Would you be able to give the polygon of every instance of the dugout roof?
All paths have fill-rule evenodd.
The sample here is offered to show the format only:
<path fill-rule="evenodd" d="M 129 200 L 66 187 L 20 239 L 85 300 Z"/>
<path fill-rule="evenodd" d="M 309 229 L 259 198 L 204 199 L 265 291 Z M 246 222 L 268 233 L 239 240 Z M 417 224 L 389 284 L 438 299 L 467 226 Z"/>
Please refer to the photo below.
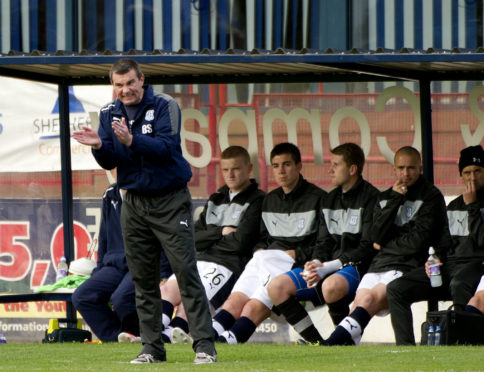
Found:
<path fill-rule="evenodd" d="M 325 51 L 300 50 L 296 51 L 279 49 L 275 51 L 256 50 L 250 51 L 229 50 L 225 51 L 204 50 L 200 52 L 184 50 L 173 52 L 156 50 L 152 52 L 131 51 L 126 53 L 117 53 L 107 50 L 103 53 L 91 53 L 84 51 L 77 54 L 60 51 L 50 54 L 37 51 L 27 54 L 12 52 L 0 56 L 0 75 L 46 82 L 73 85 L 100 84 L 109 84 L 108 73 L 111 64 L 122 56 L 136 59 L 151 84 L 171 84 L 261 82 L 342 82 L 397 80 L 411 81 L 420 80 L 484 80 L 484 50 L 480 49 L 470 51 L 458 49 L 448 50 L 413 50 L 403 49 L 399 52 L 383 50 L 369 51 L 354 50 L 342 52 L 329 49 Z"/>

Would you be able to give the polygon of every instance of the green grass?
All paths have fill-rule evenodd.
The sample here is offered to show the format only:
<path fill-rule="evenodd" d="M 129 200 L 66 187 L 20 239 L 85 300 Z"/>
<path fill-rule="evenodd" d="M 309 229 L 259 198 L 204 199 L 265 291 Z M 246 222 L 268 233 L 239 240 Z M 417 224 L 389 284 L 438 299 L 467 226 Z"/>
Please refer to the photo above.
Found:
<path fill-rule="evenodd" d="M 140 345 L 132 344 L 92 344 L 67 343 L 63 344 L 12 344 L 0 345 L 0 371 L 113 371 L 117 372 L 128 371 L 221 371 L 225 372 L 240 371 L 339 371 L 484 371 L 484 347 L 471 346 L 403 347 L 388 346 L 326 347 L 265 344 L 217 345 L 219 362 L 211 365 L 193 365 L 194 354 L 189 345 L 167 345 L 168 363 L 148 365 L 131 365 L 128 361 L 136 356 L 140 349 Z"/>

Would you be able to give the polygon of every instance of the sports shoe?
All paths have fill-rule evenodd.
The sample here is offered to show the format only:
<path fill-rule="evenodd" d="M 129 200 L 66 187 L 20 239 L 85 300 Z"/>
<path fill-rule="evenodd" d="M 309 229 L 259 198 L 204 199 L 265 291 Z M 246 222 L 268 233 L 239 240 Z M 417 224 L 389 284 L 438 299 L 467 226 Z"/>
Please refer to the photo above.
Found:
<path fill-rule="evenodd" d="M 197 352 L 194 360 L 194 364 L 204 364 L 213 363 L 217 362 L 217 357 L 215 353 L 215 355 L 211 355 L 204 352 Z"/>
<path fill-rule="evenodd" d="M 173 344 L 193 344 L 193 339 L 182 329 L 178 327 L 174 327 L 172 331 L 172 335 L 171 339 Z"/>
<path fill-rule="evenodd" d="M 118 342 L 121 343 L 141 343 L 141 337 L 137 336 L 134 336 L 134 335 L 127 332 L 123 332 L 118 335 Z"/>
<path fill-rule="evenodd" d="M 137 364 L 156 363 L 161 363 L 166 362 L 166 359 L 159 359 L 155 357 L 151 354 L 144 353 L 139 355 L 138 356 L 138 357 L 130 361 L 131 364 Z"/>
<path fill-rule="evenodd" d="M 308 344 L 309 343 L 305 340 L 301 338 L 300 338 L 296 340 L 295 343 L 296 345 L 303 346 L 307 346 Z"/>
<path fill-rule="evenodd" d="M 295 341 L 296 346 L 297 345 L 302 346 L 319 346 L 321 345 L 320 341 L 312 342 L 307 341 L 301 338 L 300 338 Z"/>

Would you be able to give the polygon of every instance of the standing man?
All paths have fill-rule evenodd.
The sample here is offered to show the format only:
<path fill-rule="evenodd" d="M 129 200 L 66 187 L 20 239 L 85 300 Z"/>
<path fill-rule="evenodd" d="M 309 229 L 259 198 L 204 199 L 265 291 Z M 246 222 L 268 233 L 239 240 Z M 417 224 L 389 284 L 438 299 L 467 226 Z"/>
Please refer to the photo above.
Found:
<path fill-rule="evenodd" d="M 128 265 L 136 290 L 137 313 L 140 320 L 140 332 L 143 345 L 141 352 L 132 364 L 166 362 L 166 351 L 161 337 L 162 327 L 162 305 L 159 285 L 160 259 L 161 249 L 164 250 L 178 281 L 194 340 L 193 347 L 196 355 L 194 363 L 214 363 L 217 359 L 214 346 L 208 302 L 197 271 L 194 244 L 194 237 L 191 208 L 191 199 L 187 184 L 191 177 L 190 165 L 182 156 L 180 133 L 180 109 L 174 99 L 164 94 L 155 95 L 151 86 L 144 84 L 144 76 L 135 60 L 119 59 L 111 68 L 110 77 L 117 99 L 101 109 L 98 133 L 87 127 L 73 133 L 72 137 L 83 144 L 92 146 L 93 154 L 100 166 L 106 169 L 117 167 L 118 185 L 127 191 L 121 218 Z"/>
<path fill-rule="evenodd" d="M 197 267 L 209 302 L 213 310 L 217 309 L 224 303 L 245 266 L 252 256 L 254 246 L 257 241 L 260 227 L 261 209 L 264 192 L 258 188 L 256 181 L 250 178 L 252 167 L 249 154 L 246 149 L 240 146 L 230 146 L 221 153 L 220 166 L 225 183 L 218 191 L 211 195 L 195 225 L 195 245 L 198 253 L 197 260 Z M 176 278 L 172 275 L 161 289 L 163 304 L 163 321 L 165 328 L 163 335 L 164 340 L 168 342 L 182 342 L 189 339 L 187 335 L 189 330 L 185 314 L 181 305 L 180 290 Z M 176 308 L 176 316 L 172 317 L 174 308 Z"/>
<path fill-rule="evenodd" d="M 451 240 L 441 242 L 449 247 L 448 251 L 440 249 L 441 272 L 443 281 L 442 286 L 435 288 L 431 287 L 428 275 L 429 269 L 427 264 L 411 271 L 388 285 L 388 298 L 393 328 L 397 345 L 415 345 L 411 304 L 415 302 L 432 299 L 451 300 L 457 308 L 463 309 L 473 295 L 482 274 L 484 258 L 484 153 L 483 148 L 479 145 L 465 148 L 461 151 L 458 166 L 465 188 L 464 193 L 448 204 L 447 213 Z M 478 296 L 470 301 L 470 306 L 478 303 Z"/>
<path fill-rule="evenodd" d="M 397 151 L 394 158 L 394 169 L 396 180 L 391 188 L 379 194 L 375 206 L 373 217 L 373 225 L 370 236 L 377 254 L 373 259 L 368 271 L 361 280 L 357 290 L 351 313 L 341 321 L 324 345 L 354 345 L 360 342 L 364 329 L 374 315 L 384 316 L 388 313 L 387 292 L 387 285 L 393 280 L 397 279 L 404 273 L 424 263 L 427 258 L 429 245 L 435 246 L 447 225 L 444 199 L 440 191 L 431 183 L 421 176 L 421 159 L 420 154 L 414 147 L 404 146 Z"/>
<path fill-rule="evenodd" d="M 299 301 L 312 301 L 315 306 L 327 304 L 332 321 L 336 326 L 349 312 L 349 304 L 353 301 L 360 278 L 365 274 L 373 255 L 374 250 L 369 236 L 372 223 L 373 207 L 379 191 L 362 178 L 365 157 L 361 148 L 353 143 L 345 143 L 331 150 L 330 168 L 328 172 L 332 183 L 335 187 L 323 201 L 320 212 L 322 216 L 318 233 L 318 241 L 313 252 L 312 260 L 305 263 L 304 270 L 300 267 L 279 276 L 272 280 L 268 286 L 269 296 L 279 311 L 303 338 L 310 343 L 322 343 L 323 340 L 304 307 Z"/>
<path fill-rule="evenodd" d="M 253 258 L 248 262 L 244 270 L 234 286 L 232 292 L 213 319 L 213 326 L 219 336 L 217 341 L 233 344 L 246 342 L 256 329 L 257 325 L 270 316 L 273 305 L 267 293 L 267 284 L 275 277 L 291 269 L 295 265 L 303 265 L 312 255 L 312 247 L 316 240 L 320 200 L 326 193 L 321 189 L 305 180 L 300 173 L 302 166 L 300 151 L 296 146 L 290 143 L 280 143 L 272 149 L 270 156 L 274 179 L 280 187 L 267 194 L 262 205 L 262 219 L 259 239 L 255 246 Z"/>

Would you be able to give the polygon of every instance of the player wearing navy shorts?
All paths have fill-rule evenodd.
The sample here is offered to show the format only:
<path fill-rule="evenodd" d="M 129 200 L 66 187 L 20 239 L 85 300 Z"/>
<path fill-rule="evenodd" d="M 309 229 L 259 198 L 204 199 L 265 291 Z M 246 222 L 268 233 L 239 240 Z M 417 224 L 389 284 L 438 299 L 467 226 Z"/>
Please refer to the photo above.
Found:
<path fill-rule="evenodd" d="M 276 308 L 307 342 L 315 343 L 323 341 L 305 308 L 299 301 L 312 301 L 315 306 L 327 305 L 334 324 L 338 324 L 349 312 L 349 304 L 353 301 L 360 278 L 366 271 L 373 255 L 372 243 L 369 236 L 372 221 L 373 207 L 379 190 L 363 179 L 362 175 L 365 159 L 363 151 L 359 146 L 353 143 L 346 143 L 333 148 L 328 173 L 333 185 L 336 186 L 322 202 L 320 225 L 318 232 L 318 241 L 312 255 L 312 260 L 305 263 L 304 268 L 298 267 L 275 278 L 268 284 L 268 293 Z"/>

